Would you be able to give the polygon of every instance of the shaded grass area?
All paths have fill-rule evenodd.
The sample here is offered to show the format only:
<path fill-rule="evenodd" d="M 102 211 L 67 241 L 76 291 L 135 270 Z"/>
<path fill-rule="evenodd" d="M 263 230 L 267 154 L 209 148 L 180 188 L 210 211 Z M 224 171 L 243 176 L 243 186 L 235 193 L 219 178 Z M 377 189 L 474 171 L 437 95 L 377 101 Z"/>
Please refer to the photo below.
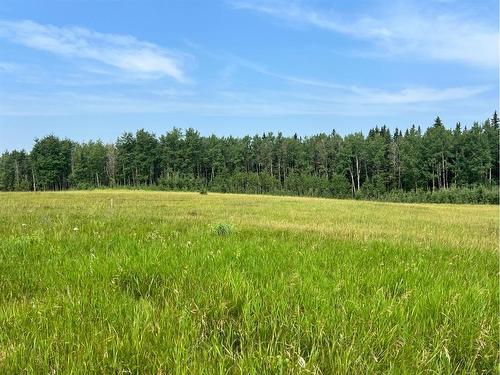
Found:
<path fill-rule="evenodd" d="M 431 373 L 493 373 L 498 371 L 498 221 L 496 206 L 455 206 L 409 205 L 313 199 L 178 193 L 110 192 L 68 192 L 35 194 L 0 194 L 0 373 L 196 373 Z M 233 228 L 227 236 L 214 234 L 213 225 L 226 222 Z"/>

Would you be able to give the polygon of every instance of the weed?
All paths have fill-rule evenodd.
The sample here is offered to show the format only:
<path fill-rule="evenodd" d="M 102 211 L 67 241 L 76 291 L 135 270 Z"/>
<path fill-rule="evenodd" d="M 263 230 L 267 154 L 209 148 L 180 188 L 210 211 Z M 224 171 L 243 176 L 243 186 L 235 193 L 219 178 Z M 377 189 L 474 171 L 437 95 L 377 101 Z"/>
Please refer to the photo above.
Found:
<path fill-rule="evenodd" d="M 225 223 L 218 223 L 212 226 L 212 232 L 220 236 L 226 236 L 232 233 L 233 229 L 233 226 L 229 224 Z"/>

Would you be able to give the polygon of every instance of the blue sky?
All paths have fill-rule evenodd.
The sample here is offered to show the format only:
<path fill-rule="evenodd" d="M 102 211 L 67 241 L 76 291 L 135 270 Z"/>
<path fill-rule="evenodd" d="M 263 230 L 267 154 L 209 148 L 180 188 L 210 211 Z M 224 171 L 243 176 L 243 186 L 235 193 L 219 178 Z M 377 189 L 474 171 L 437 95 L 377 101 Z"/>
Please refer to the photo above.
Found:
<path fill-rule="evenodd" d="M 77 140 L 102 139 L 110 142 L 123 132 L 145 128 L 160 135 L 173 127 L 193 127 L 203 134 L 234 135 L 252 134 L 270 131 L 306 135 L 335 129 L 342 134 L 366 130 L 377 125 L 405 128 L 415 124 L 427 127 L 438 114 L 450 128 L 457 120 L 467 125 L 476 120 L 483 120 L 498 108 L 498 2 L 494 0 L 351 1 L 237 0 L 206 1 L 48 0 L 1 0 L 0 10 L 0 150 L 18 148 L 30 149 L 34 139 L 50 133 Z"/>

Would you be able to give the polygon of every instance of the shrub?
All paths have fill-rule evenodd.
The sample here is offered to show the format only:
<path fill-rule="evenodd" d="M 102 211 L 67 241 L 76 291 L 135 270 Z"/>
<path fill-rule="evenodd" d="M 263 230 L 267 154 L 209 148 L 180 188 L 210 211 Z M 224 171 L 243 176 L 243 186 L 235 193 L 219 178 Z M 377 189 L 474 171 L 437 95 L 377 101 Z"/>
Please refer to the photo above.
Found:
<path fill-rule="evenodd" d="M 217 235 L 221 236 L 225 236 L 229 235 L 232 231 L 233 230 L 233 226 L 229 224 L 225 223 L 216 223 L 212 228 L 212 232 Z"/>
<path fill-rule="evenodd" d="M 203 195 L 207 195 L 208 193 L 207 189 L 204 188 L 200 190 L 200 194 Z"/>

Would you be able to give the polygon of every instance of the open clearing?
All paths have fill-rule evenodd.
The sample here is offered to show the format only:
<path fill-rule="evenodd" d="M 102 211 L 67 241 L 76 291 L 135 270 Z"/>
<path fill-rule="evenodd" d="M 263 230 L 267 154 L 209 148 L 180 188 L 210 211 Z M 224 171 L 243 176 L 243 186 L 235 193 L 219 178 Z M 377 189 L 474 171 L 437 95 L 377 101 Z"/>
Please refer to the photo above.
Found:
<path fill-rule="evenodd" d="M 29 193 L 0 193 L 0 373 L 139 373 L 143 374 L 200 373 L 425 373 L 494 373 L 498 371 L 498 210 L 497 206 L 413 205 L 301 198 L 238 195 L 120 191 Z M 228 223 L 233 227 L 228 235 L 219 235 L 212 230 L 216 223 Z"/>

